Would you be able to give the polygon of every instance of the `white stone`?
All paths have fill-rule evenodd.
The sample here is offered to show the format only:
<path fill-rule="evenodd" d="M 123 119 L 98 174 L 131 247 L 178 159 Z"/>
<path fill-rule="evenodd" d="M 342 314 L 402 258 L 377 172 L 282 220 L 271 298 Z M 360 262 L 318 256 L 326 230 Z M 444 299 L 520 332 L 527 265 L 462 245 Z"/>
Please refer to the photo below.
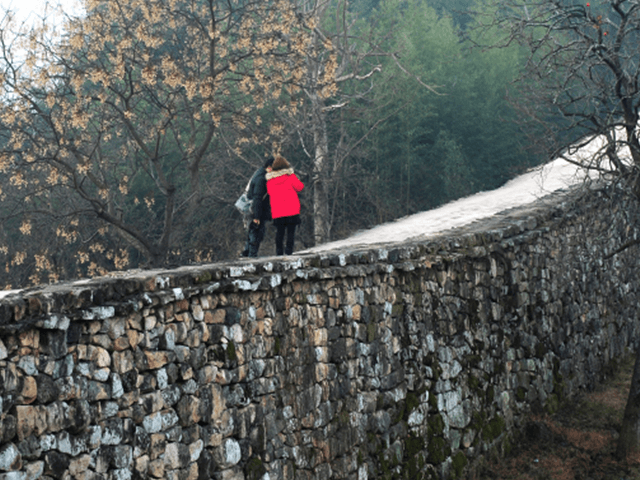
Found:
<path fill-rule="evenodd" d="M 232 439 L 227 439 L 224 444 L 225 459 L 225 463 L 230 466 L 235 465 L 239 463 L 241 459 L 241 450 L 240 446 L 236 440 Z"/>
<path fill-rule="evenodd" d="M 201 454 L 204 449 L 204 442 L 200 439 L 193 443 L 189 446 L 190 456 L 190 458 L 191 462 L 195 462 L 199 459 Z"/>
<path fill-rule="evenodd" d="M 285 420 L 289 420 L 289 419 L 293 418 L 294 414 L 293 407 L 289 405 L 283 409 L 282 413 Z"/>
<path fill-rule="evenodd" d="M 504 391 L 501 395 L 501 399 L 502 409 L 505 411 L 509 409 L 510 407 L 510 395 L 508 391 Z"/>
<path fill-rule="evenodd" d="M 127 469 L 116 469 L 118 470 L 113 470 L 111 473 L 111 478 L 114 480 L 131 480 L 132 476 L 132 474 L 131 470 Z"/>
<path fill-rule="evenodd" d="M 243 275 L 245 273 L 244 272 L 243 268 L 239 267 L 231 267 L 229 272 L 229 276 L 232 277 L 239 277 Z"/>
<path fill-rule="evenodd" d="M 238 344 L 242 344 L 244 340 L 242 325 L 237 324 L 235 325 L 234 325 L 229 329 L 230 339 L 233 340 L 236 345 Z"/>
<path fill-rule="evenodd" d="M 418 408 L 411 413 L 407 421 L 408 426 L 413 427 L 418 426 L 423 424 L 425 417 L 423 413 L 421 408 Z"/>
<path fill-rule="evenodd" d="M 9 470 L 18 463 L 21 463 L 21 455 L 17 447 L 12 443 L 6 445 L 0 449 L 0 470 L 8 471 Z"/>
<path fill-rule="evenodd" d="M 43 451 L 54 450 L 52 449 L 57 449 L 57 439 L 54 435 L 48 434 L 50 435 L 44 435 L 40 437 L 40 447 Z"/>
<path fill-rule="evenodd" d="M 41 478 L 44 472 L 44 461 L 36 461 L 25 466 L 26 474 L 28 479 L 31 480 Z"/>
<path fill-rule="evenodd" d="M 117 402 L 113 401 L 107 401 L 102 404 L 102 416 L 105 418 L 109 418 L 117 415 L 119 411 L 119 406 Z"/>
<path fill-rule="evenodd" d="M 89 310 L 82 313 L 82 318 L 85 320 L 102 320 L 114 317 L 115 315 L 115 307 L 111 306 L 105 306 L 103 307 L 93 307 Z"/>
<path fill-rule="evenodd" d="M 65 316 L 52 315 L 46 319 L 43 323 L 43 327 L 41 328 L 48 329 L 52 329 L 67 330 L 70 324 L 70 319 Z"/>
<path fill-rule="evenodd" d="M 156 378 L 158 383 L 158 388 L 161 390 L 167 389 L 169 386 L 168 375 L 166 369 L 163 368 L 158 370 L 156 374 Z"/>
<path fill-rule="evenodd" d="M 123 394 L 124 396 L 124 389 L 120 376 L 116 373 L 115 372 L 111 375 L 112 391 L 112 398 L 120 398 Z"/>
<path fill-rule="evenodd" d="M 87 362 L 79 362 L 76 366 L 76 372 L 81 375 L 87 377 L 91 376 L 91 367 L 89 363 Z"/>
<path fill-rule="evenodd" d="M 365 463 L 359 467 L 358 472 L 358 480 L 368 480 L 368 464 Z"/>
<path fill-rule="evenodd" d="M 36 365 L 35 358 L 31 356 L 24 356 L 20 358 L 18 363 L 18 367 L 24 371 L 27 375 L 34 376 L 38 374 L 38 371 Z"/>
<path fill-rule="evenodd" d="M 164 430 L 171 428 L 179 422 L 179 418 L 177 414 L 172 410 L 166 410 L 168 411 L 161 412 L 161 416 L 162 428 Z"/>
<path fill-rule="evenodd" d="M 111 370 L 108 368 L 97 369 L 93 374 L 93 379 L 97 381 L 104 382 L 108 380 L 111 373 Z"/>
<path fill-rule="evenodd" d="M 0 476 L 1 480 L 29 480 L 28 474 L 26 472 L 22 472 L 12 471 L 14 472 L 9 472 L 1 474 Z"/>
<path fill-rule="evenodd" d="M 152 414 L 147 416 L 143 420 L 143 426 L 146 432 L 151 434 L 152 433 L 157 433 L 163 430 L 163 424 L 161 412 L 156 412 Z"/>
<path fill-rule="evenodd" d="M 462 405 L 458 405 L 450 411 L 448 415 L 451 426 L 459 429 L 463 429 L 469 424 L 471 419 L 469 414 L 465 410 Z"/>
<path fill-rule="evenodd" d="M 181 300 L 185 299 L 183 290 L 180 288 L 174 288 L 173 291 L 174 295 L 176 300 Z"/>

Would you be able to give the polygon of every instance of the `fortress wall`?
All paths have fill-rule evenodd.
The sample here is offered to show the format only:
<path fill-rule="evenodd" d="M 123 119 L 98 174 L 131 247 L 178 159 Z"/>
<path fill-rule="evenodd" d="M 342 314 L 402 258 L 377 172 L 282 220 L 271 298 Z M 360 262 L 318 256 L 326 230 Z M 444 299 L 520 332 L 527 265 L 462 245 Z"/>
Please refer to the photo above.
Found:
<path fill-rule="evenodd" d="M 638 336 L 638 248 L 631 248 L 612 258 L 606 258 L 615 248 L 638 235 L 628 224 L 629 208 L 597 192 L 585 197 L 576 193 L 545 200 L 434 239 L 360 250 L 179 268 L 175 270 L 126 272 L 122 275 L 16 292 L 0 301 L 0 479 L 214 479 L 219 480 L 457 478 L 481 459 L 507 450 L 531 410 L 555 410 L 561 400 L 596 385 L 611 362 L 625 355 Z"/>

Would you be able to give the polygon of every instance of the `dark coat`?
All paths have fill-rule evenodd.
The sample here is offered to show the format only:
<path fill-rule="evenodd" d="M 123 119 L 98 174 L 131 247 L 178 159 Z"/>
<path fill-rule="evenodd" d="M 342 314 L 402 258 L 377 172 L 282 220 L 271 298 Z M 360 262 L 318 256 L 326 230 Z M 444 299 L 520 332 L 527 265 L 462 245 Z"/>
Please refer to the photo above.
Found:
<path fill-rule="evenodd" d="M 271 219 L 271 213 L 269 197 L 267 193 L 266 180 L 266 169 L 261 166 L 254 174 L 251 180 L 247 194 L 248 198 L 253 200 L 253 219 L 257 219 L 263 221 Z"/>

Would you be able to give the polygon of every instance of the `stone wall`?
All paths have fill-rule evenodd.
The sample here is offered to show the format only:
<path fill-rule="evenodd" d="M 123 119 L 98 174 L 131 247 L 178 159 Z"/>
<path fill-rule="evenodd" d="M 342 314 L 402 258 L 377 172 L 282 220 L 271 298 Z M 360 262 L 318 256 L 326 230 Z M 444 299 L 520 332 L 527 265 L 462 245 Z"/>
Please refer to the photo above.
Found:
<path fill-rule="evenodd" d="M 575 194 L 548 199 L 437 238 L 347 252 L 189 267 L 168 271 L 142 271 L 6 295 L 0 304 L 0 479 L 124 479 L 137 478 L 238 480 L 443 478 L 460 476 L 482 458 L 505 450 L 531 409 L 554 409 L 563 398 L 594 385 L 601 377 L 605 366 L 625 353 L 638 333 L 637 248 L 606 259 L 607 254 L 637 234 L 628 224 L 629 209 L 596 192 L 585 197 Z"/>

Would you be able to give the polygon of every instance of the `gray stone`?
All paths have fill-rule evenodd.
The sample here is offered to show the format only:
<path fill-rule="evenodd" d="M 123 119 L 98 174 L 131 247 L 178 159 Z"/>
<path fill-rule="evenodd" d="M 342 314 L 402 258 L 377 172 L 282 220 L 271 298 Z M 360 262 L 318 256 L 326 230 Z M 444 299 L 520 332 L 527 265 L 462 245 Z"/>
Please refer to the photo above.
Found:
<path fill-rule="evenodd" d="M 9 326 L 28 304 L 29 314 L 41 320 L 33 324 L 16 320 L 21 336 L 5 335 L 0 342 L 0 374 L 4 391 L 0 402 L 2 446 L 17 445 L 24 468 L 4 475 L 20 475 L 33 468 L 33 477 L 72 478 L 82 471 L 86 480 L 141 478 L 179 480 L 202 478 L 248 480 L 251 465 L 258 471 L 250 480 L 345 478 L 367 480 L 378 474 L 380 452 L 391 462 L 405 457 L 407 439 L 436 434 L 456 455 L 458 451 L 473 459 L 500 446 L 501 436 L 488 440 L 471 421 L 473 412 L 485 410 L 487 422 L 497 418 L 507 431 L 522 423 L 532 405 L 545 404 L 554 392 L 568 397 L 597 384 L 607 363 L 623 355 L 640 331 L 635 307 L 640 299 L 640 285 L 632 280 L 640 258 L 636 246 L 608 260 L 602 255 L 639 233 L 616 211 L 604 207 L 596 192 L 591 196 L 549 199 L 443 235 L 380 249 L 306 255 L 280 261 L 256 261 L 243 265 L 202 265 L 158 273 L 139 272 L 122 281 L 95 279 L 74 288 L 57 284 L 55 300 L 42 300 L 40 290 L 19 293 L 2 301 Z M 450 457 L 439 465 L 426 465 L 424 470 L 435 475 L 452 471 Z"/>
<path fill-rule="evenodd" d="M 18 448 L 14 444 L 10 443 L 0 447 L 0 470 L 6 471 L 19 470 L 22 468 L 22 456 Z"/>

